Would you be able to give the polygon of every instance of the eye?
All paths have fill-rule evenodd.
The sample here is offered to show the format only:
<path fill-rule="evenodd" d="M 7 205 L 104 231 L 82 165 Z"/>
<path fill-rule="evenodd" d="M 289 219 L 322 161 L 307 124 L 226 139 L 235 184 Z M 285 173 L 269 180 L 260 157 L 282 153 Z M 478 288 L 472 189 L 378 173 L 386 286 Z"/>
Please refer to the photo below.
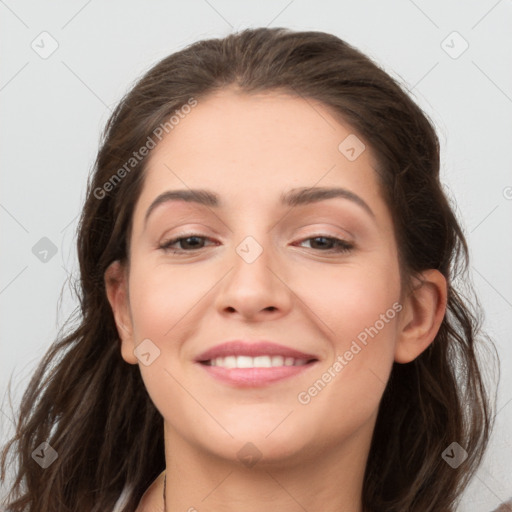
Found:
<path fill-rule="evenodd" d="M 189 234 L 185 235 L 181 235 L 170 240 L 164 242 L 158 247 L 165 251 L 171 251 L 173 247 L 177 244 L 181 245 L 181 247 L 176 248 L 172 251 L 175 253 L 184 252 L 190 252 L 196 249 L 200 249 L 204 247 L 204 241 L 202 244 L 200 240 L 207 240 L 207 237 L 202 236 L 197 234 Z"/>
<path fill-rule="evenodd" d="M 194 251 L 205 247 L 204 242 L 209 238 L 198 234 L 188 234 L 186 235 L 181 235 L 170 240 L 164 242 L 158 247 L 166 252 L 181 253 Z M 354 245 L 344 240 L 335 237 L 331 237 L 322 235 L 308 238 L 299 243 L 300 244 L 314 240 L 313 244 L 310 243 L 311 248 L 319 250 L 322 252 L 328 252 L 341 253 L 348 252 L 354 248 Z M 173 248 L 177 244 L 182 247 L 177 247 Z"/>
<path fill-rule="evenodd" d="M 348 252 L 354 248 L 354 245 L 344 240 L 335 237 L 331 237 L 322 235 L 317 236 L 308 238 L 299 243 L 302 243 L 312 241 L 316 241 L 312 244 L 310 242 L 310 246 L 313 245 L 311 248 L 316 249 L 320 248 L 321 252 L 328 252 L 341 253 Z"/>

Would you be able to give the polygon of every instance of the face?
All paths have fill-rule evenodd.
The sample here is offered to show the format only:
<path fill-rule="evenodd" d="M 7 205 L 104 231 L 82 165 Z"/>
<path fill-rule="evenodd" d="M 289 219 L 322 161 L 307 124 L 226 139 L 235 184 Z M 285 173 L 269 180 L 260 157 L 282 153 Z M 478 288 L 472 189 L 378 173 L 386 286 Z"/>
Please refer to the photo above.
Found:
<path fill-rule="evenodd" d="M 138 364 L 150 397 L 164 418 L 167 436 L 176 444 L 183 443 L 219 457 L 237 459 L 239 450 L 250 441 L 265 461 L 296 461 L 368 445 L 381 398 L 399 345 L 403 310 L 397 250 L 390 213 L 380 192 L 371 148 L 346 124 L 341 124 L 322 103 L 276 93 L 246 95 L 227 89 L 201 100 L 153 150 L 147 166 L 143 189 L 134 210 L 129 261 L 115 301 L 110 295 L 122 341 L 122 357 L 129 363 Z M 258 359 L 226 357 L 212 363 L 198 362 L 204 352 L 234 339 L 253 346 L 262 339 L 308 355 L 291 359 L 283 348 L 263 347 Z M 168 192 L 201 190 L 217 197 L 206 202 L 178 199 Z M 338 189 L 338 193 L 299 195 L 303 189 Z M 272 368 L 231 368 L 235 366 L 276 365 Z M 239 344 L 223 355 L 236 356 Z"/>

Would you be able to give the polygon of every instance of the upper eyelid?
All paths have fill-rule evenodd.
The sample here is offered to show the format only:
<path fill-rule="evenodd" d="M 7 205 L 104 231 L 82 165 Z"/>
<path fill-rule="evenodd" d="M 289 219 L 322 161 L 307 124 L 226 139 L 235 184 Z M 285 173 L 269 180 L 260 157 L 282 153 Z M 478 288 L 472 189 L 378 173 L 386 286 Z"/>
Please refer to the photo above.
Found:
<path fill-rule="evenodd" d="M 164 236 L 160 238 L 168 241 L 173 240 L 191 237 L 196 237 L 205 238 L 211 240 L 217 237 L 218 239 L 221 235 L 209 235 L 202 233 L 198 231 L 191 231 L 189 232 L 177 233 L 171 236 Z M 313 238 L 318 237 L 339 238 L 348 241 L 347 238 L 353 240 L 356 238 L 352 236 L 347 237 L 342 234 L 330 233 L 326 230 L 321 230 L 321 229 L 309 234 L 305 234 L 301 235 L 301 239 Z M 347 235 L 352 235 L 347 232 L 346 231 Z"/>
<path fill-rule="evenodd" d="M 349 210 L 344 213 L 332 210 L 325 205 L 326 210 L 317 211 L 313 212 L 308 210 L 305 212 L 300 208 L 307 208 L 312 206 L 311 204 L 298 207 L 299 214 L 299 218 L 307 219 L 305 224 L 299 226 L 299 228 L 317 223 L 335 224 L 336 219 L 348 217 L 351 223 L 356 222 L 357 227 L 367 231 L 367 228 L 359 215 L 355 215 L 353 211 Z M 192 224 L 203 224 L 203 214 L 208 215 L 212 212 L 201 209 L 201 211 L 193 210 L 191 214 L 189 211 L 179 212 L 174 216 L 174 220 L 177 220 Z M 285 224 L 287 230 L 289 225 L 295 224 L 297 220 L 293 209 L 276 222 L 270 222 L 268 232 L 272 231 L 280 224 Z M 219 216 L 215 214 L 216 219 L 229 231 L 232 232 L 229 226 Z M 340 228 L 351 236 L 355 236 L 351 232 L 344 228 Z M 194 204 L 186 203 L 186 206 L 190 207 Z M 198 215 L 194 220 L 190 219 L 190 215 L 194 217 Z M 314 221 L 319 216 L 323 219 Z M 207 228 L 215 232 L 218 230 L 216 229 Z M 170 217 L 163 217 L 168 220 Z M 215 220 L 213 224 L 218 224 Z M 309 219 L 313 220 L 310 224 Z M 215 235 L 220 237 L 220 234 Z"/>
<path fill-rule="evenodd" d="M 332 222 L 325 222 L 310 223 L 302 224 L 296 227 L 296 230 L 300 230 L 310 228 L 317 231 L 312 236 L 326 236 L 339 238 L 340 237 L 347 237 L 355 241 L 357 238 L 352 232 L 345 228 L 339 226 L 335 226 Z M 173 239 L 177 237 L 190 236 L 199 236 L 207 238 L 217 237 L 222 239 L 222 235 L 212 228 L 207 228 L 203 227 L 194 227 L 187 229 L 186 228 L 172 236 L 165 236 L 160 238 L 166 238 Z M 325 227 L 313 228 L 314 224 L 318 224 L 333 227 Z M 202 232 L 203 228 L 215 234 L 209 235 Z M 332 231 L 336 231 L 336 230 L 342 233 L 332 233 Z M 199 223 L 196 225 L 200 226 L 203 224 Z"/>

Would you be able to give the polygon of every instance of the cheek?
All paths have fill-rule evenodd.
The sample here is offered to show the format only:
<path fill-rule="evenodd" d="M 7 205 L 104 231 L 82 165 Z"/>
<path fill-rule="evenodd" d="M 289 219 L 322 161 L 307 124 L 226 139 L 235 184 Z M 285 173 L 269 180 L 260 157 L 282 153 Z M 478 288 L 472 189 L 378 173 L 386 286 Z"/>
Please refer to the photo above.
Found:
<path fill-rule="evenodd" d="M 389 325 L 396 315 L 396 307 L 392 305 L 400 299 L 400 279 L 397 269 L 374 263 L 370 265 L 350 265 L 321 269 L 317 271 L 304 269 L 296 280 L 295 288 L 299 293 L 301 299 L 309 308 L 309 317 L 317 319 L 316 324 L 323 327 L 324 334 L 333 340 L 336 349 L 344 349 L 349 339 L 355 338 L 367 328 L 377 323 L 378 330 L 389 332 Z M 386 316 L 383 326 L 381 319 L 382 314 Z"/>
<path fill-rule="evenodd" d="M 171 269 L 162 265 L 154 268 L 134 268 L 130 280 L 130 298 L 135 332 L 137 337 L 155 338 L 157 344 L 172 331 L 177 323 L 189 313 L 193 308 L 208 292 L 212 285 L 212 279 L 207 280 L 203 274 L 194 270 L 181 270 L 177 268 Z"/>
<path fill-rule="evenodd" d="M 400 280 L 397 268 L 385 267 L 383 260 L 382 265 L 348 266 L 323 274 L 318 272 L 302 274 L 304 290 L 309 290 L 308 295 L 301 294 L 310 311 L 309 316 L 322 331 L 319 335 L 329 339 L 330 359 L 319 371 L 312 382 L 310 390 L 305 389 L 306 395 L 301 403 L 311 400 L 328 407 L 332 403 L 350 405 L 354 413 L 369 414 L 376 407 L 388 379 L 393 362 L 397 332 L 396 327 L 402 306 L 399 302 L 400 296 Z"/>

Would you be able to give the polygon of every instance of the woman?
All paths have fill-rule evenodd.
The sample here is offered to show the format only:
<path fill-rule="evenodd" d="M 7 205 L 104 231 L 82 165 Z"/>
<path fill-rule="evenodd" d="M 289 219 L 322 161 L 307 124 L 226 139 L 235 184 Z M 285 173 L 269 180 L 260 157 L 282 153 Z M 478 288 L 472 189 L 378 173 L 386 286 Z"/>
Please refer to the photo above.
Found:
<path fill-rule="evenodd" d="M 439 142 L 430 121 L 394 80 L 360 52 L 331 34 L 260 28 L 196 43 L 162 60 L 145 75 L 118 105 L 107 125 L 88 190 L 78 234 L 81 285 L 79 326 L 52 347 L 33 379 L 23 399 L 16 436 L 4 450 L 3 465 L 11 447 L 20 463 L 8 511 L 102 511 L 257 510 L 270 503 L 274 509 L 359 512 L 452 511 L 481 459 L 492 425 L 491 403 L 477 355 L 480 320 L 453 280 L 467 270 L 467 243 L 439 183 Z"/>

